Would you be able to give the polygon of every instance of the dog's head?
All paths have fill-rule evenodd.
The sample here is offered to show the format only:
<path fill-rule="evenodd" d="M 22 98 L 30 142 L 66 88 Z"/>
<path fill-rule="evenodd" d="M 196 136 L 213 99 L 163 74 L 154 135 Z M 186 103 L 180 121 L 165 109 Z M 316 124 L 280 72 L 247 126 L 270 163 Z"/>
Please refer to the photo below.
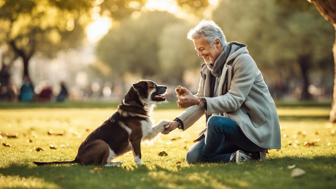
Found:
<path fill-rule="evenodd" d="M 129 91 L 125 97 L 125 102 L 129 104 L 130 104 L 136 100 L 134 99 L 139 99 L 142 105 L 149 104 L 147 105 L 158 103 L 156 102 L 161 102 L 166 100 L 165 93 L 166 95 L 167 87 L 163 85 L 159 85 L 152 81 L 148 80 L 142 80 L 132 85 L 131 89 Z"/>

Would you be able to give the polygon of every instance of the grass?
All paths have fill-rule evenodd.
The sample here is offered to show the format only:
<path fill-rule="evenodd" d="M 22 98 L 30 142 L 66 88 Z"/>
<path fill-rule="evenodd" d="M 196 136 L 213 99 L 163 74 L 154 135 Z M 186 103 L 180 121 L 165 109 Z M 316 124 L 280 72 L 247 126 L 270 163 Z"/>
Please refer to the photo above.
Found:
<path fill-rule="evenodd" d="M 189 165 L 185 162 L 184 157 L 193 140 L 204 126 L 204 117 L 188 130 L 183 132 L 177 130 L 168 135 L 162 135 L 153 142 L 142 143 L 142 152 L 145 165 L 140 167 L 135 167 L 131 153 L 128 153 L 117 159 L 124 162 L 122 167 L 116 168 L 105 168 L 93 166 L 66 165 L 37 167 L 31 163 L 36 160 L 46 161 L 61 160 L 72 160 L 76 154 L 78 146 L 85 137 L 115 111 L 115 108 L 87 107 L 83 106 L 75 108 L 68 107 L 20 108 L 0 108 L 0 188 L 118 188 L 243 188 L 336 188 L 336 125 L 328 123 L 328 117 L 329 109 L 323 106 L 311 107 L 289 107 L 285 106 L 278 109 L 281 121 L 282 141 L 283 146 L 281 150 L 271 150 L 266 161 L 262 162 L 248 162 L 241 164 L 207 164 Z M 171 120 L 182 111 L 170 108 L 164 108 L 155 111 L 153 115 L 154 121 Z M 291 177 L 291 166 L 302 169 L 306 172 L 303 176 L 296 178 Z M 158 156 L 161 151 L 167 152 L 167 156 Z M 36 151 L 38 147 L 42 151 Z"/>

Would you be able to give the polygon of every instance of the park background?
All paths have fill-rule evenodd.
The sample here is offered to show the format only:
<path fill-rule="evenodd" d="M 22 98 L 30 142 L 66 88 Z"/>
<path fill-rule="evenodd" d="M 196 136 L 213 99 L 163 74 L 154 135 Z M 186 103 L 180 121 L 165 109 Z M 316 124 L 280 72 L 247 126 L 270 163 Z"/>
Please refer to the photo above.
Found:
<path fill-rule="evenodd" d="M 176 85 L 185 85 L 195 91 L 199 80 L 199 69 L 202 61 L 196 56 L 192 42 L 186 38 L 187 31 L 201 19 L 212 19 L 223 29 L 228 41 L 238 41 L 247 44 L 250 52 L 261 70 L 273 96 L 277 100 L 291 101 L 304 100 L 331 101 L 333 86 L 333 63 L 332 48 L 335 32 L 331 24 L 322 17 L 313 5 L 305 1 L 261 0 L 257 1 L 203 0 L 190 1 L 186 0 L 140 0 L 130 1 L 124 0 L 56 1 L 40 0 L 36 1 L 24 0 L 7 1 L 3 0 L 0 3 L 0 50 L 1 70 L 0 79 L 2 87 L 0 98 L 4 101 L 17 100 L 24 77 L 29 78 L 34 87 L 34 92 L 38 96 L 44 88 L 51 88 L 52 95 L 56 96 L 60 88 L 60 82 L 64 81 L 69 90 L 70 100 L 96 100 L 119 101 L 132 83 L 140 79 L 150 79 L 170 85 L 172 90 Z M 12 91 L 13 95 L 6 95 L 6 91 Z"/>
<path fill-rule="evenodd" d="M 333 46 L 335 40 L 336 0 L 298 0 L 294 1 L 286 0 L 11 0 L 0 0 L 0 180 L 0 188 L 227 188 L 335 188 L 336 139 L 335 112 L 333 106 L 334 69 Z M 222 28 L 228 40 L 246 43 L 251 54 L 261 71 L 278 108 L 282 135 L 282 150 L 270 150 L 268 161 L 262 162 L 249 162 L 242 165 L 226 164 L 208 164 L 191 166 L 185 162 L 184 157 L 193 140 L 204 127 L 204 117 L 186 132 L 174 131 L 171 135 L 160 136 L 155 142 L 142 144 L 145 166 L 138 168 L 134 166 L 131 153 L 121 157 L 123 167 L 109 169 L 92 166 L 59 166 L 37 167 L 31 163 L 36 160 L 72 160 L 81 141 L 115 111 L 118 104 L 132 83 L 141 79 L 150 79 L 169 86 L 168 102 L 159 105 L 153 115 L 154 121 L 171 120 L 183 111 L 176 107 L 174 89 L 177 85 L 183 85 L 195 91 L 200 77 L 199 69 L 202 62 L 196 55 L 191 41 L 186 38 L 187 31 L 201 19 L 212 19 Z M 33 93 L 23 98 L 20 92 L 28 82 Z M 60 98 L 61 82 L 67 89 L 67 98 Z M 331 10 L 325 11 L 325 6 Z"/>

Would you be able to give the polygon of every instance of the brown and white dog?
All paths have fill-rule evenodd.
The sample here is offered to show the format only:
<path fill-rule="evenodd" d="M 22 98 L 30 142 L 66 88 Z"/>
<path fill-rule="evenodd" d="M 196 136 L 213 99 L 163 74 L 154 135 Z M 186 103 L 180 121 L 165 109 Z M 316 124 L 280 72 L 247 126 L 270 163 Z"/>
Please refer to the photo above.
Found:
<path fill-rule="evenodd" d="M 80 146 L 76 157 L 73 161 L 49 162 L 33 162 L 37 165 L 55 164 L 76 163 L 84 165 L 112 165 L 111 160 L 120 155 L 133 149 L 134 160 L 137 165 L 142 165 L 140 144 L 143 139 L 151 139 L 158 135 L 158 133 L 162 132 L 167 122 L 162 121 L 162 122 L 153 127 L 150 118 L 150 113 L 157 102 L 165 101 L 165 94 L 168 87 L 161 85 L 157 85 L 154 81 L 145 80 L 134 84 L 132 86 L 119 106 L 117 111 L 99 127 L 90 134 Z"/>

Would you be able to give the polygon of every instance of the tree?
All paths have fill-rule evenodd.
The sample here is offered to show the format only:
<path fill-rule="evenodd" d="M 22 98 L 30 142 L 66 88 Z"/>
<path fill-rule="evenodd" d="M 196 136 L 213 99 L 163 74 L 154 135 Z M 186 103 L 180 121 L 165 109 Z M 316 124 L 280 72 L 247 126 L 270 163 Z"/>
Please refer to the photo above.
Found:
<path fill-rule="evenodd" d="M 330 22 L 333 25 L 335 33 L 336 34 L 336 0 L 309 0 L 316 8 L 324 18 Z M 334 67 L 334 78 L 333 95 L 332 108 L 330 114 L 330 121 L 332 122 L 336 122 L 336 36 L 335 34 L 335 38 L 333 46 Z"/>
<path fill-rule="evenodd" d="M 55 55 L 58 50 L 77 46 L 81 41 L 84 35 L 84 27 L 88 21 L 88 14 L 94 2 L 85 0 L 77 1 L 57 0 L 59 1 L 43 0 L 18 0 L 14 1 L 10 0 L 0 0 L 0 44 L 6 44 L 13 53 L 22 60 L 23 66 L 23 77 L 27 77 L 30 78 L 29 71 L 29 64 L 31 59 L 37 52 L 46 55 L 51 56 Z"/>
<path fill-rule="evenodd" d="M 329 55 L 327 51 L 330 39 L 327 34 L 332 30 L 312 9 L 307 6 L 303 7 L 296 3 L 291 3 L 288 5 L 283 4 L 283 1 L 273 0 L 255 0 L 247 1 L 237 0 L 235 1 L 223 1 L 214 12 L 213 17 L 223 28 L 229 39 L 242 41 L 247 43 L 253 56 L 261 67 L 269 66 L 278 67 L 279 73 L 285 68 L 291 68 L 297 75 L 301 74 L 301 99 L 309 99 L 310 97 L 308 90 L 310 83 L 309 75 L 310 71 L 316 64 Z M 286 80 L 285 85 L 294 79 L 292 75 L 287 74 L 290 79 Z"/>
<path fill-rule="evenodd" d="M 183 78 L 184 74 L 187 69 L 191 69 L 200 66 L 198 57 L 196 56 L 194 48 L 191 41 L 189 41 L 186 37 L 188 30 L 192 27 L 189 23 L 185 22 L 179 22 L 179 23 L 168 25 L 163 31 L 161 35 L 159 43 L 160 43 L 159 52 L 159 59 L 162 70 L 164 70 L 160 76 L 161 79 L 175 85 L 183 83 Z"/>
<path fill-rule="evenodd" d="M 100 13 L 109 16 L 115 20 L 119 20 L 129 16 L 132 12 L 141 10 L 146 0 L 107 0 L 103 1 L 89 0 L 78 0 L 74 1 L 62 0 L 0 0 L 0 46 L 8 46 L 15 56 L 21 59 L 23 64 L 23 77 L 30 78 L 29 71 L 29 64 L 32 57 L 37 53 L 50 57 L 54 56 L 61 50 L 65 50 L 79 46 L 85 36 L 85 27 L 91 20 L 91 12 L 97 9 L 100 10 Z"/>
<path fill-rule="evenodd" d="M 184 10 L 185 10 L 189 13 L 193 15 L 199 16 L 202 17 L 202 15 L 206 9 L 209 5 L 209 4 L 208 0 L 176 0 L 177 4 Z"/>
<path fill-rule="evenodd" d="M 108 64 L 111 68 L 113 73 L 119 75 L 121 80 L 125 74 L 131 72 L 139 75 L 143 77 L 151 77 L 161 72 L 161 67 L 160 67 L 158 54 L 159 50 L 159 39 L 162 32 L 167 25 L 172 23 L 177 22 L 178 18 L 168 13 L 155 11 L 153 12 L 143 12 L 138 18 L 130 18 L 120 23 L 120 26 L 112 28 L 110 32 L 100 41 L 97 47 L 96 52 L 99 59 Z"/>
<path fill-rule="evenodd" d="M 99 6 L 101 14 L 104 15 L 106 15 L 114 19 L 115 20 L 121 20 L 127 18 L 128 18 L 128 16 L 135 12 L 139 12 L 145 4 L 148 1 L 146 0 L 103 0 Z"/>

